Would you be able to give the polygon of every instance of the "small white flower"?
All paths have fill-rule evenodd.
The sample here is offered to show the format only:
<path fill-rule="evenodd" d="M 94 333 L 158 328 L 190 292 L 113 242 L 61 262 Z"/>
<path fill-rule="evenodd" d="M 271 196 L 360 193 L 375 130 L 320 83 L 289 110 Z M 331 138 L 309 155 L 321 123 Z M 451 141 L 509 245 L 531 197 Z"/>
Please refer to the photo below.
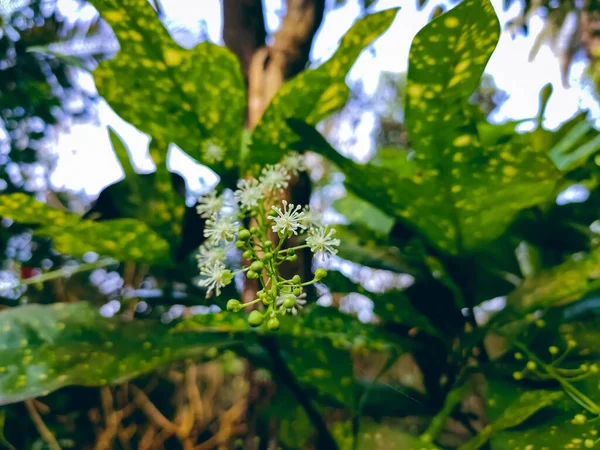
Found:
<path fill-rule="evenodd" d="M 277 215 L 270 218 L 275 222 L 272 226 L 272 232 L 286 234 L 289 230 L 295 235 L 297 235 L 299 230 L 307 229 L 305 225 L 301 223 L 302 214 L 300 205 L 288 204 L 287 200 L 282 200 L 283 209 L 276 206 L 272 206 L 272 210 L 276 211 Z"/>
<path fill-rule="evenodd" d="M 198 203 L 196 207 L 196 210 L 199 216 L 205 218 L 210 218 L 213 214 L 217 213 L 222 209 L 224 205 L 224 201 L 222 196 L 217 196 L 216 190 L 215 192 L 214 190 L 209 193 L 202 196 L 198 199 Z"/>
<path fill-rule="evenodd" d="M 321 253 L 325 256 L 333 255 L 337 254 L 337 248 L 334 247 L 340 246 L 340 240 L 333 237 L 336 233 L 336 229 L 330 229 L 324 225 L 320 227 L 314 227 L 309 229 L 306 241 L 313 253 Z"/>
<path fill-rule="evenodd" d="M 282 159 L 281 164 L 287 171 L 293 175 L 298 175 L 302 171 L 306 170 L 305 160 L 303 155 L 297 152 L 290 152 Z"/>
<path fill-rule="evenodd" d="M 208 140 L 203 142 L 202 147 L 202 152 L 203 158 L 206 162 L 210 164 L 217 163 L 223 160 L 225 152 L 223 148 L 212 140 Z"/>
<path fill-rule="evenodd" d="M 271 191 L 275 191 L 287 188 L 289 181 L 291 177 L 287 170 L 280 164 L 274 165 L 269 165 L 264 168 L 261 173 L 259 180 L 263 186 Z"/>
<path fill-rule="evenodd" d="M 221 292 L 221 288 L 231 283 L 233 278 L 233 274 L 230 270 L 226 269 L 225 265 L 219 262 L 216 262 L 211 265 L 205 266 L 200 270 L 201 279 L 198 284 L 202 287 L 207 287 L 207 297 L 209 297 L 212 291 L 215 290 L 218 297 Z"/>
<path fill-rule="evenodd" d="M 292 298 L 295 300 L 295 304 L 293 308 L 284 309 L 283 314 L 290 313 L 294 315 L 297 315 L 298 310 L 302 309 L 305 305 L 307 301 L 306 298 L 307 294 L 304 292 L 298 296 L 296 296 L 292 293 L 283 293 L 277 297 L 276 304 L 280 307 L 287 298 Z"/>
<path fill-rule="evenodd" d="M 322 218 L 320 213 L 316 211 L 307 205 L 304 208 L 301 214 L 300 222 L 307 228 L 315 226 L 320 226 L 322 222 Z"/>
<path fill-rule="evenodd" d="M 199 247 L 199 251 L 196 255 L 197 260 L 199 269 L 207 265 L 211 265 L 217 262 L 221 263 L 225 261 L 225 257 L 226 249 L 223 247 L 216 247 L 207 242 L 206 242 Z"/>
<path fill-rule="evenodd" d="M 223 241 L 232 241 L 239 227 L 239 223 L 235 220 L 233 216 L 227 215 L 221 215 L 215 212 L 206 222 L 204 230 L 204 235 L 211 244 L 216 245 Z"/>
<path fill-rule="evenodd" d="M 254 180 L 240 179 L 237 184 L 238 189 L 234 193 L 234 199 L 240 203 L 242 209 L 249 210 L 258 206 L 258 202 L 263 198 L 263 187 L 257 180 L 253 179 Z"/>

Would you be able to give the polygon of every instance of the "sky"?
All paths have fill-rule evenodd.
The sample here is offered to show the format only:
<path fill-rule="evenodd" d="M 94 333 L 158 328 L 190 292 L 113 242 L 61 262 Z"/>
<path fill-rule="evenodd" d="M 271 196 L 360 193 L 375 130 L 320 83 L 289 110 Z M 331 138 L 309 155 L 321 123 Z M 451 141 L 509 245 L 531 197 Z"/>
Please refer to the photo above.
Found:
<path fill-rule="evenodd" d="M 569 90 L 562 85 L 558 58 L 548 46 L 543 46 L 535 60 L 529 61 L 529 52 L 543 24 L 541 17 L 534 17 L 530 23 L 530 35 L 513 37 L 507 32 L 503 33 L 485 72 L 492 75 L 498 88 L 508 93 L 508 99 L 491 117 L 493 121 L 501 122 L 516 119 L 529 119 L 537 114 L 539 107 L 539 92 L 546 83 L 553 83 L 554 91 L 549 103 L 544 124 L 547 128 L 555 128 L 581 109 L 590 109 L 596 119 L 600 117 L 599 107 L 590 94 L 590 89 L 581 82 L 585 61 L 576 61 L 571 69 Z M 116 181 L 124 175 L 109 144 L 106 125 L 110 125 L 126 140 L 138 170 L 151 172 L 153 165 L 147 154 L 148 138 L 120 119 L 104 102 L 99 107 L 99 123 L 72 126 L 69 131 L 60 134 L 58 144 L 61 156 L 56 169 L 51 176 L 51 183 L 55 188 L 82 191 L 91 196 L 97 195 L 105 185 Z M 380 0 L 374 6 L 374 10 L 403 6 L 396 19 L 388 31 L 372 45 L 372 51 L 364 51 L 348 76 L 348 82 L 361 81 L 366 92 L 372 94 L 376 88 L 381 71 L 403 72 L 407 71 L 408 53 L 413 36 L 426 24 L 434 7 L 439 4 L 450 5 L 447 0 L 430 0 L 424 10 L 417 11 L 416 0 Z M 204 32 L 212 42 L 221 43 L 221 8 L 219 0 L 204 0 L 200 2 L 185 0 L 162 0 L 172 34 L 184 39 Z M 311 57 L 315 64 L 325 61 L 336 50 L 338 41 L 361 13 L 359 1 L 349 0 L 332 11 L 334 0 L 328 0 L 328 12 L 314 42 Z M 176 148 L 172 148 L 169 163 L 170 168 L 186 177 L 190 190 L 199 192 L 218 181 L 217 177 L 201 167 Z M 356 138 L 351 148 L 344 151 L 360 161 L 373 152 L 371 134 L 374 122 L 367 113 L 356 130 Z M 265 18 L 268 31 L 273 32 L 278 28 L 284 2 L 276 0 L 265 0 Z M 503 8 L 503 0 L 492 0 L 501 23 L 505 23 L 519 13 L 518 1 L 506 12 Z M 93 89 L 92 77 L 82 76 L 82 82 Z M 69 0 L 62 0 L 68 10 Z M 523 130 L 532 125 L 524 123 Z"/>

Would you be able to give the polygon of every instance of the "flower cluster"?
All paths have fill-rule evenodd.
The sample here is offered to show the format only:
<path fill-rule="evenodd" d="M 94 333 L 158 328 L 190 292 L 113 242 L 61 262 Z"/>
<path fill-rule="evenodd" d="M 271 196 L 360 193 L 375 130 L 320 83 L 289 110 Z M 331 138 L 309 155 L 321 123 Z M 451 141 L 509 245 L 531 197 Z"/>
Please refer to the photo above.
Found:
<path fill-rule="evenodd" d="M 278 198 L 281 191 L 288 187 L 290 180 L 305 168 L 302 156 L 296 153 L 291 153 L 278 164 L 265 166 L 258 179 L 244 179 L 239 181 L 233 195 L 235 205 L 227 205 L 223 195 L 219 195 L 214 191 L 200 198 L 196 208 L 199 215 L 206 219 L 204 234 L 206 241 L 200 246 L 197 256 L 200 278 L 199 285 L 207 289 L 207 296 L 221 294 L 221 289 L 231 283 L 235 275 L 243 273 L 247 279 L 258 279 L 261 285 L 255 299 L 246 303 L 233 299 L 227 302 L 228 311 L 236 312 L 250 305 L 263 303 L 262 311 L 254 310 L 248 315 L 248 323 L 253 326 L 259 326 L 265 323 L 270 330 L 279 329 L 278 316 L 286 314 L 296 315 L 307 302 L 304 288 L 321 280 L 327 275 L 324 269 L 317 269 L 312 280 L 303 281 L 298 274 L 287 280 L 280 275 L 279 266 L 287 261 L 295 261 L 298 257 L 296 252 L 307 247 L 314 253 L 325 257 L 336 254 L 340 241 L 335 236 L 335 230 L 321 224 L 317 214 L 308 207 L 292 204 Z M 236 271 L 229 270 L 225 263 L 226 252 L 232 245 L 240 250 L 247 265 Z M 252 224 L 248 229 L 240 225 L 245 219 Z M 289 243 L 292 237 L 296 238 L 294 244 Z"/>

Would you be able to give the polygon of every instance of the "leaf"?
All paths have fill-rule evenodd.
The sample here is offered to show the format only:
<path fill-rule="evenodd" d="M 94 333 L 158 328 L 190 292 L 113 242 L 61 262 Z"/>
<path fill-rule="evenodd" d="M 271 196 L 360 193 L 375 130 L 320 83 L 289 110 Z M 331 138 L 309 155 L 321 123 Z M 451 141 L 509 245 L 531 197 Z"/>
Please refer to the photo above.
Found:
<path fill-rule="evenodd" d="M 384 213 L 377 207 L 352 194 L 346 194 L 345 196 L 335 201 L 332 206 L 337 211 L 345 217 L 351 224 L 356 224 L 361 225 L 381 235 L 389 235 L 395 221 Z"/>
<path fill-rule="evenodd" d="M 406 108 L 406 124 L 415 153 L 414 157 L 394 166 L 393 170 L 368 164 L 359 165 L 341 157 L 314 131 L 296 122 L 293 130 L 304 139 L 296 147 L 316 151 L 331 159 L 346 175 L 347 187 L 363 198 L 378 206 L 388 214 L 401 220 L 419 232 L 435 247 L 453 254 L 470 251 L 493 240 L 502 234 L 521 210 L 549 200 L 559 173 L 544 153 L 510 144 L 483 148 L 478 138 L 475 125 L 464 112 L 464 106 L 477 86 L 485 66 L 495 47 L 499 34 L 498 20 L 488 0 L 480 1 L 467 0 L 423 28 L 415 38 L 410 51 Z"/>
<path fill-rule="evenodd" d="M 548 155 L 556 165 L 562 172 L 568 172 L 584 164 L 589 158 L 600 150 L 600 133 L 592 126 L 591 122 L 587 120 L 577 124 L 561 139 L 549 150 Z"/>
<path fill-rule="evenodd" d="M 125 322 L 100 316 L 97 311 L 84 301 L 72 304 L 30 305 L 11 308 L 0 312 L 0 404 L 14 403 L 29 398 L 47 394 L 64 386 L 73 385 L 94 386 L 121 382 L 152 370 L 172 361 L 199 355 L 209 347 L 235 343 L 235 339 L 225 333 L 186 334 L 172 333 L 172 327 L 152 322 L 136 321 Z"/>
<path fill-rule="evenodd" d="M 349 90 L 345 82 L 346 75 L 362 51 L 366 47 L 388 29 L 395 17 L 398 9 L 394 8 L 365 16 L 358 20 L 344 36 L 336 52 L 328 61 L 317 68 L 305 70 L 282 86 L 271 101 L 255 128 L 251 136 L 250 153 L 250 160 L 258 167 L 268 163 L 277 163 L 283 153 L 296 138 L 284 121 L 290 117 L 302 118 L 311 124 L 315 124 L 343 106 L 347 101 Z"/>
<path fill-rule="evenodd" d="M 174 246 L 181 240 L 183 216 L 185 212 L 185 199 L 175 191 L 171 179 L 172 175 L 164 165 L 159 165 L 154 173 L 146 174 L 137 174 L 133 168 L 124 144 L 116 134 L 110 130 L 110 135 L 114 150 L 125 172 L 125 179 L 108 186 L 100 194 L 92 209 L 85 216 L 100 220 L 116 218 L 130 218 L 140 220 L 146 224 Z M 151 144 L 151 149 L 156 145 L 154 140 Z"/>
<path fill-rule="evenodd" d="M 400 431 L 397 426 L 393 427 L 388 425 L 383 424 L 369 423 L 371 424 L 361 425 L 361 431 L 359 435 L 357 449 L 360 450 L 438 450 L 438 447 L 430 443 L 426 443 L 418 437 L 411 435 L 407 432 Z"/>
<path fill-rule="evenodd" d="M 503 430 L 518 426 L 539 411 L 551 405 L 562 397 L 564 392 L 541 390 L 527 391 L 522 394 L 502 412 L 502 414 L 491 423 L 486 426 L 477 436 L 467 443 L 461 446 L 459 450 L 477 450 L 487 442 L 490 437 Z"/>
<path fill-rule="evenodd" d="M 78 215 L 71 212 L 55 209 L 25 194 L 19 193 L 0 196 L 0 216 L 9 218 L 15 221 L 27 224 L 38 224 L 43 226 L 34 230 L 34 235 L 52 237 L 54 246 L 58 251 L 75 256 L 82 256 L 88 252 L 95 252 L 99 254 L 109 256 L 122 261 L 144 261 L 149 263 L 158 262 L 168 263 L 170 255 L 169 244 L 143 223 L 132 219 L 119 219 L 97 222 L 82 219 Z"/>
<path fill-rule="evenodd" d="M 121 48 L 116 57 L 101 63 L 94 73 L 98 91 L 121 117 L 161 143 L 160 151 L 152 155 L 157 165 L 165 163 L 167 145 L 172 142 L 178 145 L 192 157 L 222 173 L 226 169 L 231 169 L 239 158 L 246 105 L 244 82 L 237 58 L 226 48 L 205 41 L 191 50 L 182 49 L 172 38 L 146 0 L 131 0 L 125 3 L 115 0 L 93 0 L 92 3 L 111 26 L 119 41 Z M 224 161 L 219 162 L 205 154 L 202 148 L 211 142 L 225 150 Z"/>
<path fill-rule="evenodd" d="M 506 303 L 517 311 L 525 312 L 571 302 L 579 299 L 585 294 L 599 287 L 600 271 L 600 249 L 596 249 L 587 254 L 575 254 L 567 261 L 557 266 L 540 272 L 535 276 L 525 279 L 520 286 L 509 295 Z"/>

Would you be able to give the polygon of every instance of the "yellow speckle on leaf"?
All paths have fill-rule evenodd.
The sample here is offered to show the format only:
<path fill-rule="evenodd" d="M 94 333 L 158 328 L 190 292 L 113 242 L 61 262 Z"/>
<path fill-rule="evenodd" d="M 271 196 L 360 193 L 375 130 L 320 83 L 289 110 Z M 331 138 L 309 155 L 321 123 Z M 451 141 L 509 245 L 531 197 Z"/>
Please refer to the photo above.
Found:
<path fill-rule="evenodd" d="M 453 144 L 458 147 L 463 147 L 470 144 L 473 138 L 469 135 L 461 135 L 454 139 Z"/>
<path fill-rule="evenodd" d="M 504 175 L 509 176 L 511 177 L 516 175 L 518 172 L 516 168 L 512 166 L 505 166 L 504 168 L 503 166 L 503 171 Z"/>
<path fill-rule="evenodd" d="M 165 62 L 168 66 L 175 66 L 179 65 L 182 59 L 182 52 L 171 49 L 167 49 L 164 54 Z"/>
<path fill-rule="evenodd" d="M 444 21 L 444 25 L 449 28 L 454 28 L 458 26 L 460 22 L 459 21 L 456 17 L 447 17 Z"/>

